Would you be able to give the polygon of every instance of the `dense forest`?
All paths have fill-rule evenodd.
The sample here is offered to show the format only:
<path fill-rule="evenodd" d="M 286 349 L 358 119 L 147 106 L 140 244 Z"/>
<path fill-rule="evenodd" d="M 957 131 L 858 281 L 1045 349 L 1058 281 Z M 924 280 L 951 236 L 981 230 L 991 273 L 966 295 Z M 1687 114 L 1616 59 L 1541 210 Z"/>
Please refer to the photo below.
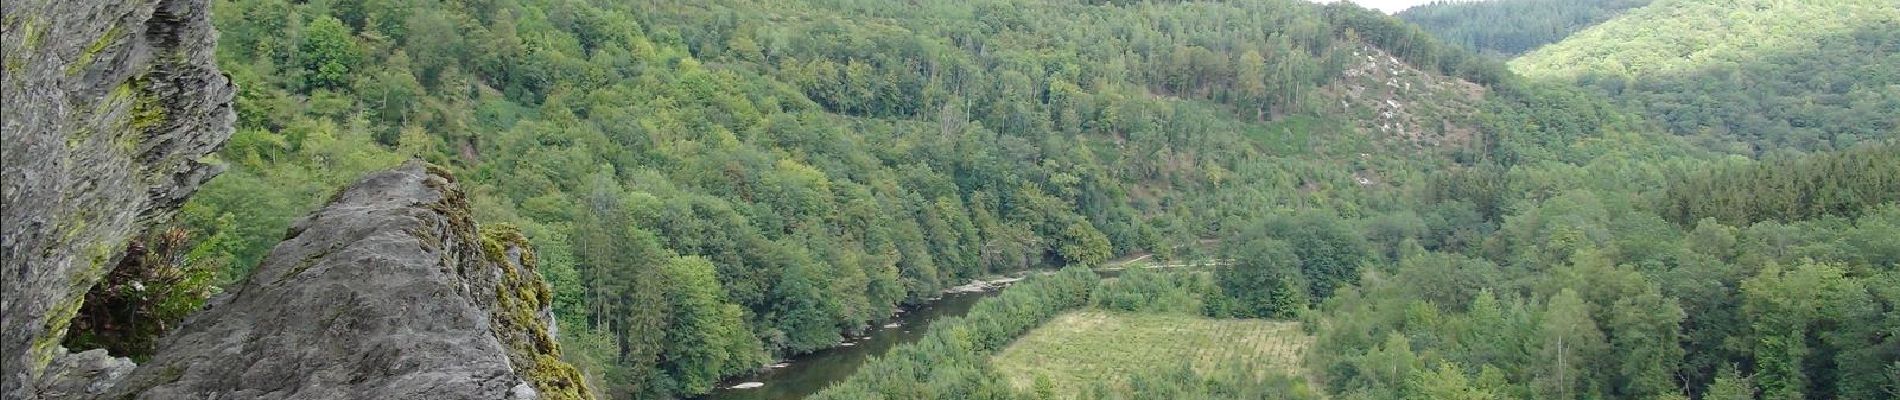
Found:
<path fill-rule="evenodd" d="M 1744 6 L 1709 0 L 1658 1 L 1508 64 L 1459 45 L 1510 55 L 1639 3 L 1537 9 L 1516 34 L 1412 24 L 1353 5 L 1264 0 L 1218 2 L 731 0 L 215 0 L 220 60 L 238 86 L 238 130 L 219 158 L 231 168 L 194 198 L 163 242 L 174 266 L 137 335 L 75 334 L 71 338 L 134 355 L 212 290 L 244 277 L 292 222 L 350 179 L 417 157 L 456 172 L 483 222 L 516 226 L 534 246 L 553 293 L 562 349 L 607 398 L 672 398 L 705 394 L 722 380 L 786 357 L 828 348 L 955 284 L 997 273 L 1069 266 L 1055 275 L 1037 276 L 867 366 L 819 398 L 1048 398 L 1002 384 L 986 357 L 1059 313 L 1083 308 L 1302 321 L 1317 338 L 1304 378 L 1259 373 L 1242 360 L 1218 374 L 1187 367 L 1090 389 L 1089 398 L 1223 398 L 1249 396 L 1379 398 L 1879 398 L 1900 392 L 1900 243 L 1896 174 L 1895 18 L 1877 0 Z M 1775 46 L 1727 45 L 1702 25 L 1782 11 L 1802 11 L 1836 34 L 1800 42 L 1789 24 L 1767 25 L 1740 40 Z M 1168 260 L 1227 260 L 1195 273 L 1137 273 L 1101 283 L 1086 268 L 1132 253 Z M 1454 4 L 1406 15 L 1410 21 L 1481 18 L 1494 12 Z M 1700 43 L 1635 38 L 1645 17 Z M 1667 46 L 1707 48 L 1709 65 L 1674 65 Z M 1617 67 L 1562 60 L 1622 47 Z"/>
<path fill-rule="evenodd" d="M 922 341 L 896 349 L 885 357 L 877 359 L 846 380 L 812 397 L 821 400 L 844 399 L 1052 399 L 1058 397 L 1042 388 L 1025 391 L 1014 389 L 985 358 L 1017 337 L 1066 310 L 1087 307 L 1130 312 L 1201 313 L 1203 301 L 1220 299 L 1206 274 L 1173 274 L 1134 272 L 1105 283 L 1086 268 L 1072 267 L 1053 275 L 1039 277 L 1000 296 L 980 303 L 967 317 L 939 322 Z M 1245 359 L 1224 360 L 1220 371 L 1205 374 L 1186 365 L 1129 377 L 1126 386 L 1097 381 L 1079 397 L 1093 399 L 1218 398 L 1319 399 L 1303 380 L 1261 371 Z"/>
<path fill-rule="evenodd" d="M 1426 249 L 1426 244 L 1462 233 L 1439 233 L 1416 221 L 1409 230 L 1389 216 L 1350 220 L 1298 213 L 1268 217 L 1228 241 L 1224 252 L 1233 262 L 1209 272 L 1126 274 L 1093 290 L 1086 306 L 1129 312 L 1193 313 L 1218 318 L 1253 317 L 1293 318 L 1312 322 L 1319 342 L 1306 361 L 1330 394 L 1369 399 L 1640 398 L 1887 398 L 1900 388 L 1900 344 L 1892 335 L 1900 320 L 1900 211 L 1889 197 L 1837 204 L 1858 216 L 1752 214 L 1760 221 L 1730 226 L 1710 216 L 1683 225 L 1664 220 L 1667 204 L 1684 202 L 1676 192 L 1764 168 L 1793 168 L 1800 175 L 1853 159 L 1900 166 L 1900 152 L 1892 145 L 1776 162 L 1726 167 L 1720 172 L 1684 180 L 1653 173 L 1637 186 L 1670 188 L 1667 192 L 1637 193 L 1610 183 L 1631 171 L 1607 167 L 1515 168 L 1507 187 L 1551 182 L 1563 188 L 1547 197 L 1507 196 L 1517 211 L 1499 220 L 1476 222 L 1487 233 L 1481 243 Z M 964 344 L 924 342 L 907 349 L 941 355 L 888 357 L 826 393 L 824 398 L 1050 398 L 1004 385 L 992 367 L 967 353 L 995 351 L 996 338 Z M 1193 396 L 1197 393 L 1271 393 L 1270 398 L 1300 398 L 1301 384 L 1253 374 L 1211 375 L 1188 373 L 1128 377 L 1130 384 L 1103 386 L 1087 398 L 1132 398 L 1128 391 L 1161 390 L 1164 396 Z M 1048 318 L 1048 310 L 989 323 L 950 322 L 932 335 L 973 330 L 951 338 L 1006 336 Z M 1076 300 L 1043 294 L 1054 279 L 1010 292 L 996 302 L 1018 311 L 1081 306 Z M 1890 175 L 1850 177 L 1853 187 L 1890 185 Z M 1340 265 L 1363 265 L 1348 284 L 1338 283 Z M 1558 183 L 1547 179 L 1567 173 L 1587 176 L 1584 180 Z M 1761 207 L 1743 203 L 1726 211 L 1743 216 Z M 1721 200 L 1688 202 L 1722 210 Z M 1222 372 L 1247 371 L 1250 364 L 1241 362 Z"/>
<path fill-rule="evenodd" d="M 480 219 L 517 225 L 535 242 L 555 296 L 570 351 L 609 394 L 653 398 L 704 392 L 720 377 L 757 367 L 772 357 L 826 348 L 909 302 L 931 296 L 947 282 L 1038 265 L 1099 263 L 1114 254 L 1149 249 L 1171 251 L 1210 235 L 1223 215 L 1250 211 L 1175 204 L 1219 204 L 1218 199 L 1193 197 L 1277 173 L 1282 180 L 1312 169 L 1311 184 L 1351 185 L 1354 166 L 1326 162 L 1241 164 L 1261 154 L 1269 114 L 1287 114 L 1311 100 L 1343 56 L 1328 16 L 1362 9 L 1323 10 L 1289 2 L 1258 4 L 1244 11 L 1284 31 L 1179 31 L 1178 19 L 1236 10 L 1186 6 L 1154 11 L 1150 22 L 1104 21 L 1055 28 L 1080 34 L 1065 44 L 1100 43 L 1103 26 L 1145 26 L 1146 54 L 1131 55 L 1119 69 L 1081 62 L 1092 55 L 1072 53 L 1066 66 L 1038 54 L 1008 51 L 1032 26 L 929 26 L 922 16 L 1032 11 L 1053 15 L 1083 6 L 1052 4 L 1040 10 L 945 2 L 910 19 L 863 25 L 831 16 L 829 4 L 770 5 L 797 17 L 770 25 L 765 4 L 621 4 L 613 2 L 227 1 L 216 4 L 224 36 L 219 54 L 241 87 L 239 131 L 222 156 L 235 167 L 188 206 L 184 223 L 206 238 L 199 260 L 226 260 L 225 280 L 242 276 L 291 220 L 317 204 L 327 191 L 363 173 L 415 156 L 458 170 L 471 182 Z M 1371 148 L 1356 137 L 1307 139 L 1340 143 L 1340 153 Z M 1289 204 L 1357 193 L 1281 194 Z M 1239 43 L 1268 40 L 1277 46 L 1239 52 Z M 981 17 L 971 24 L 1054 19 Z M 1243 76 L 1250 91 L 1219 90 Z M 1281 146 L 1288 156 L 1311 151 L 1301 143 Z M 721 26 L 771 27 L 742 35 Z M 1102 15 L 1132 17 L 1116 9 L 1101 9 Z M 968 30 L 962 44 L 948 29 Z"/>
<path fill-rule="evenodd" d="M 1663 124 L 1669 131 L 1692 138 L 1705 147 L 1734 154 L 1764 155 L 1802 151 L 1847 149 L 1862 142 L 1887 138 L 1900 124 L 1900 66 L 1900 8 L 1885 0 L 1839 0 L 1804 2 L 1752 0 L 1728 2 L 1700 1 L 1660 1 L 1512 61 L 1513 69 L 1532 78 L 1569 81 L 1599 90 Z"/>
<path fill-rule="evenodd" d="M 1651 0 L 1441 0 L 1407 9 L 1396 16 L 1433 34 L 1448 43 L 1465 46 L 1482 54 L 1501 57 L 1514 57 L 1547 44 L 1558 42 L 1579 31 L 1610 19 L 1627 10 L 1649 5 Z"/>
<path fill-rule="evenodd" d="M 935 2 L 916 7 L 878 2 L 501 2 L 232 0 L 217 2 L 222 31 L 220 56 L 239 84 L 240 129 L 222 156 L 235 167 L 187 206 L 184 225 L 219 242 L 203 257 L 229 259 L 226 280 L 242 276 L 292 218 L 315 206 L 327 190 L 361 174 L 414 156 L 461 171 L 473 189 L 479 218 L 519 226 L 540 250 L 569 349 L 609 394 L 649 397 L 705 392 L 719 377 L 754 368 L 769 358 L 824 348 L 956 280 L 1043 265 L 1093 264 L 1134 251 L 1189 258 L 1195 244 L 1273 207 L 1392 203 L 1410 176 L 1455 158 L 1484 159 L 1487 146 L 1469 139 L 1429 146 L 1400 135 L 1359 135 L 1347 111 L 1371 115 L 1375 110 L 1329 106 L 1346 90 L 1333 84 L 1359 52 L 1384 51 L 1421 68 L 1413 76 L 1459 75 L 1490 82 L 1504 67 L 1433 43 L 1419 31 L 1355 6 L 1317 7 L 1297 1 L 1110 6 L 1061 3 Z M 1350 157 L 1391 151 L 1430 157 Z M 1453 116 L 1423 124 L 1442 132 Z"/>

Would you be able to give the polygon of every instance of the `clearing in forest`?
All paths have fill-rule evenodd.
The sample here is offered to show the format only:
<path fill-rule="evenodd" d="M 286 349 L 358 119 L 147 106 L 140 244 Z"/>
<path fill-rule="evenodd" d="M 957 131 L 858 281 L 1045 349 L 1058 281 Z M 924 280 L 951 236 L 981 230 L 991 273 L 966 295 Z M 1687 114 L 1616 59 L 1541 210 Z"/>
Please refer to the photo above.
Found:
<path fill-rule="evenodd" d="M 1305 351 L 1313 342 L 1313 338 L 1301 330 L 1298 322 L 1252 319 L 1217 319 L 1186 315 L 1126 313 L 1089 310 L 1065 314 L 1023 336 L 993 358 L 992 365 L 1018 389 L 1032 391 L 1038 377 L 1047 379 L 1056 393 L 1072 395 L 1082 393 L 1097 382 L 1123 382 L 1130 372 L 1172 369 L 1191 363 L 1197 371 L 1206 373 L 1217 367 L 1231 368 L 1239 363 L 1259 368 L 1262 373 L 1279 373 L 1294 377 L 1307 377 L 1300 365 Z"/>

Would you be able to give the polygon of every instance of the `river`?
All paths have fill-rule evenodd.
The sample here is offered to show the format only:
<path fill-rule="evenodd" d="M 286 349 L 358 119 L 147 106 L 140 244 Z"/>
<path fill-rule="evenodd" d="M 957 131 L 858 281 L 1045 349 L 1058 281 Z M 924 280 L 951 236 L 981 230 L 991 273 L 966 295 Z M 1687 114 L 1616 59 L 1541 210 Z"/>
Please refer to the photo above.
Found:
<path fill-rule="evenodd" d="M 816 393 L 829 385 L 848 377 L 871 356 L 881 355 L 898 345 L 917 341 L 926 331 L 930 323 L 945 317 L 963 316 L 981 299 L 996 295 L 1001 289 L 967 293 L 945 293 L 941 299 L 911 308 L 894 319 L 900 325 L 891 328 L 877 327 L 866 338 L 853 338 L 850 346 L 837 347 L 793 357 L 785 367 L 766 370 L 752 375 L 736 377 L 722 382 L 720 388 L 702 398 L 708 400 L 797 400 Z M 749 389 L 734 389 L 730 387 L 745 382 L 761 382 L 765 386 Z"/>

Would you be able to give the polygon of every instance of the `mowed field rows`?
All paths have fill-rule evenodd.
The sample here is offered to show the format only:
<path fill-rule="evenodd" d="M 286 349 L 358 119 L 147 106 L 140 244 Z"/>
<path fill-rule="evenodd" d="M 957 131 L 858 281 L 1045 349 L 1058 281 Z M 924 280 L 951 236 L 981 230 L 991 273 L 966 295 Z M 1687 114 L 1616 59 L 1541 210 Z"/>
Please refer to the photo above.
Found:
<path fill-rule="evenodd" d="M 1190 363 L 1198 372 L 1209 373 L 1214 368 L 1252 367 L 1263 374 L 1278 373 L 1298 378 L 1307 377 L 1300 365 L 1302 357 L 1314 341 L 1296 322 L 1250 319 L 1215 319 L 1186 315 L 1120 313 L 1095 310 L 1066 313 L 1014 342 L 994 358 L 993 365 L 1019 389 L 1032 390 L 1038 378 L 1046 379 L 1058 395 L 1071 396 L 1084 392 L 1097 382 L 1122 383 L 1130 372 L 1176 369 Z"/>

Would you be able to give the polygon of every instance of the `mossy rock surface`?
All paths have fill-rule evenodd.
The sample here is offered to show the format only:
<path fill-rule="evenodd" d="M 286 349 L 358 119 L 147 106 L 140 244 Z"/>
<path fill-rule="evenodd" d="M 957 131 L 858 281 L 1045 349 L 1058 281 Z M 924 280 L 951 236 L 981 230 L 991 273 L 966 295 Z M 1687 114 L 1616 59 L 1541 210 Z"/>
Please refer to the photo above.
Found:
<path fill-rule="evenodd" d="M 127 240 L 170 218 L 195 190 L 221 170 L 208 158 L 230 137 L 235 116 L 231 104 L 235 89 L 214 62 L 216 37 L 209 18 L 210 0 L 8 0 L 0 31 L 1 97 L 9 100 L 0 110 L 0 119 L 8 122 L 0 150 L 7 158 L 0 166 L 0 183 L 9 197 L 0 222 L 7 229 L 0 274 L 8 279 L 0 294 L 0 398 L 31 398 L 36 391 L 73 382 L 41 382 L 47 366 L 77 365 L 59 345 L 84 297 L 125 251 Z"/>

